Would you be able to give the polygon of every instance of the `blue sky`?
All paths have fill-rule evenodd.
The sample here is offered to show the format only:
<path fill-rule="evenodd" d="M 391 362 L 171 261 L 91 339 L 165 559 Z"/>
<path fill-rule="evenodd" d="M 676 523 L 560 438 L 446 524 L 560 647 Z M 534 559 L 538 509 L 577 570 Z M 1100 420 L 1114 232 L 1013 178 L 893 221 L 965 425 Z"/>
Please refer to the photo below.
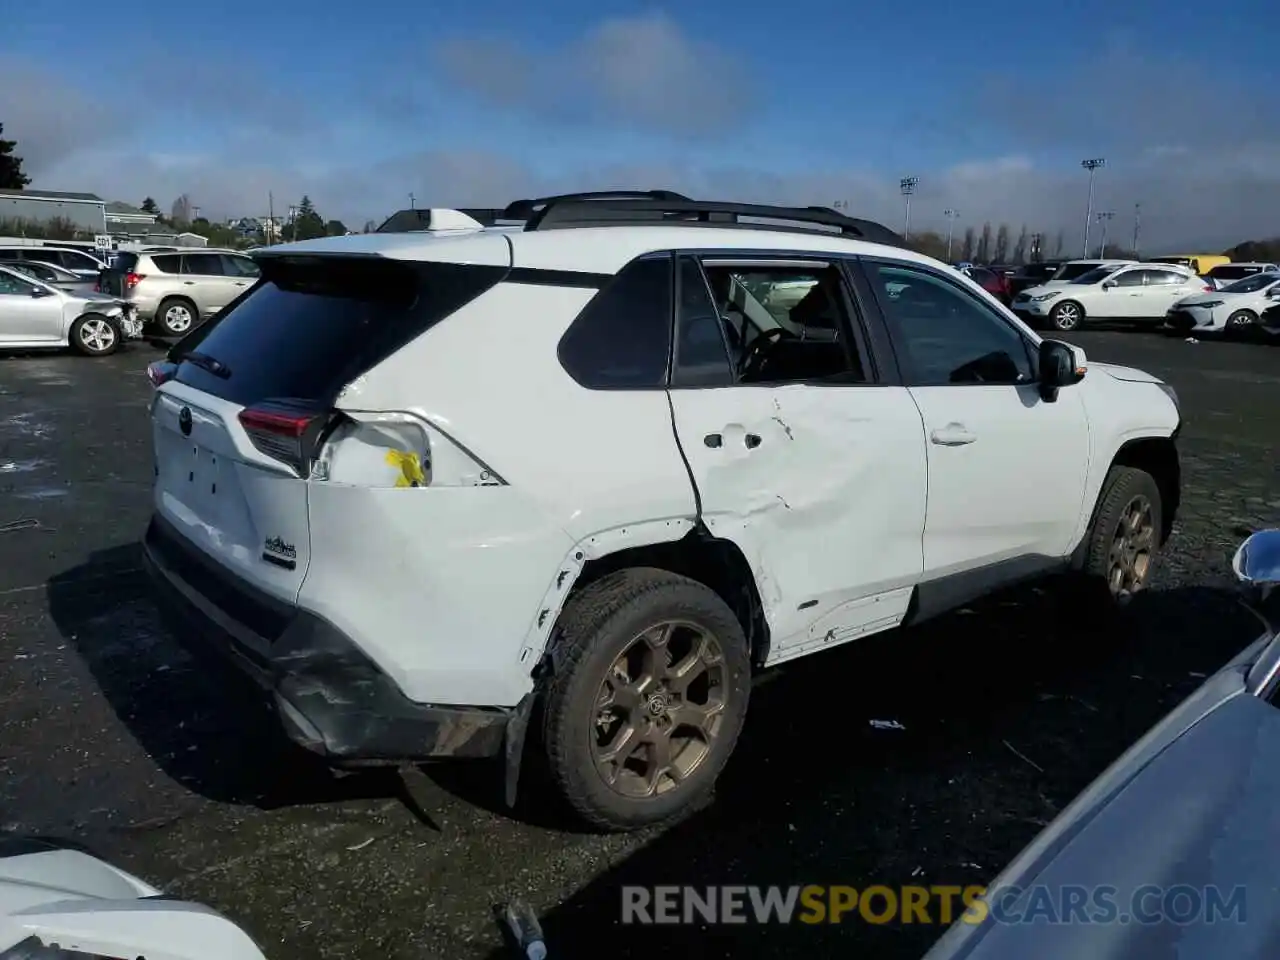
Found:
<path fill-rule="evenodd" d="M 946 206 L 961 210 L 963 224 L 992 220 L 1078 236 L 1083 218 L 1083 156 L 1108 157 L 1098 183 L 1099 203 L 1127 222 L 1138 202 L 1151 241 L 1224 243 L 1280 231 L 1280 64 L 1274 48 L 1280 12 L 1274 3 L 1243 2 L 1219 9 L 1163 2 L 989 3 L 978 8 L 921 0 L 905 11 L 891 4 L 727 2 L 658 6 L 583 0 L 332 4 L 284 1 L 234 8 L 212 4 L 91 4 L 67 1 L 54 5 L 29 3 L 7 20 L 0 48 L 0 117 L 40 188 L 90 191 L 136 203 L 149 194 L 165 206 L 184 191 L 209 215 L 263 213 L 270 192 L 281 207 L 307 191 L 322 212 L 358 225 L 409 203 L 496 204 L 527 193 L 598 186 L 672 187 L 710 196 L 817 203 L 847 200 L 858 212 L 900 224 L 899 176 L 921 177 L 913 218 L 921 226 L 939 223 Z"/>

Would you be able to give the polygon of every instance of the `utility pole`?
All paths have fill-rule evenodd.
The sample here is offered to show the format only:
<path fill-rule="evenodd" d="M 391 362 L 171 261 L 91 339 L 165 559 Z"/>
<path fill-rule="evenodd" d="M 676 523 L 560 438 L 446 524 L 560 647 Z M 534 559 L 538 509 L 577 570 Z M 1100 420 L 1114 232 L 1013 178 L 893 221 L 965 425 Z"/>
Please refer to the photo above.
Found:
<path fill-rule="evenodd" d="M 1096 170 L 1105 166 L 1105 158 L 1084 159 L 1080 165 L 1089 172 L 1088 198 L 1084 230 L 1082 258 L 1088 258 L 1089 235 L 1093 212 L 1092 207 L 1093 203 L 1094 179 Z"/>
<path fill-rule="evenodd" d="M 1132 247 L 1135 258 L 1139 258 L 1140 245 L 1141 207 L 1141 203 L 1135 203 L 1134 210 L 1134 218 L 1133 243 Z"/>
<path fill-rule="evenodd" d="M 944 216 L 948 222 L 946 252 L 946 260 L 950 264 L 952 256 L 952 245 L 954 224 L 959 215 L 957 210 L 949 208 L 944 211 Z"/>
<path fill-rule="evenodd" d="M 900 190 L 905 199 L 904 234 L 904 240 L 909 239 L 910 208 L 911 198 L 919 182 L 919 178 L 915 176 L 911 176 L 900 179 Z"/>
<path fill-rule="evenodd" d="M 1107 229 L 1109 221 L 1115 216 L 1114 211 L 1105 211 L 1096 213 L 1096 220 L 1101 224 L 1102 232 L 1101 242 L 1099 250 L 1099 259 L 1105 259 Z"/>
<path fill-rule="evenodd" d="M 269 203 L 268 224 L 265 232 L 267 245 L 272 245 L 274 242 L 275 229 L 273 192 L 269 191 Z"/>

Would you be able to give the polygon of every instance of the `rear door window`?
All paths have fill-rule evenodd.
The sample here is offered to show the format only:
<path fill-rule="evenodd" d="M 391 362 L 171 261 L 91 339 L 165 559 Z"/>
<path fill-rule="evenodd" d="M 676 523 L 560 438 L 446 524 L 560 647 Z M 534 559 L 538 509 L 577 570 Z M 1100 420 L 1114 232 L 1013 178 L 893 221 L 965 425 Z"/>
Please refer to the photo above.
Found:
<path fill-rule="evenodd" d="M 225 276 L 222 258 L 217 254 L 185 254 L 182 258 L 182 274 L 206 276 Z"/>
<path fill-rule="evenodd" d="M 150 258 L 158 271 L 167 274 L 178 274 L 182 272 L 182 257 L 177 254 L 168 254 L 166 255 L 154 255 Z"/>
<path fill-rule="evenodd" d="M 229 309 L 182 340 L 171 356 L 176 360 L 193 351 L 219 361 L 221 376 L 190 363 L 179 363 L 177 381 L 244 406 L 267 399 L 294 399 L 328 406 L 346 384 L 499 282 L 505 268 L 457 264 L 389 261 L 347 257 L 298 260 L 274 258 L 261 263 L 265 280 Z"/>

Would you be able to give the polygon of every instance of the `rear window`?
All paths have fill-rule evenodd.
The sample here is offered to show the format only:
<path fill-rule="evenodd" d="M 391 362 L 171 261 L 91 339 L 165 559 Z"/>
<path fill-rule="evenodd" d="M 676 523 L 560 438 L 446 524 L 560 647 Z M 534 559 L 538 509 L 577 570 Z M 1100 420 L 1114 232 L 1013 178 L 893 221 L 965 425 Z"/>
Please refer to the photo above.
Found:
<path fill-rule="evenodd" d="M 1210 269 L 1208 276 L 1216 280 L 1233 281 L 1262 272 L 1263 267 L 1255 266 L 1221 265 Z"/>
<path fill-rule="evenodd" d="M 137 265 L 139 259 L 137 253 L 123 252 L 118 252 L 115 256 L 111 264 L 110 269 L 126 273 L 134 271 Z"/>
<path fill-rule="evenodd" d="M 223 369 L 221 377 L 190 363 L 179 364 L 177 381 L 244 406 L 268 399 L 294 399 L 328 406 L 347 383 L 499 282 L 507 271 L 500 267 L 437 263 L 401 262 L 372 258 L 270 258 L 261 263 L 264 279 L 241 300 L 175 346 L 171 358 L 194 351 L 217 360 Z"/>

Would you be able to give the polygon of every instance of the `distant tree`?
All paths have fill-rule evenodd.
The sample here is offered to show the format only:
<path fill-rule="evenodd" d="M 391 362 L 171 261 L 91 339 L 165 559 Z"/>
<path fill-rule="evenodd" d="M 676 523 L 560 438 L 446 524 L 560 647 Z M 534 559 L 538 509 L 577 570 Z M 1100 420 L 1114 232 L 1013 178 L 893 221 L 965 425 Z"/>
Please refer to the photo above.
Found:
<path fill-rule="evenodd" d="M 372 220 L 367 220 L 364 225 L 362 231 L 365 234 L 369 234 L 375 232 L 377 228 L 376 222 Z"/>
<path fill-rule="evenodd" d="M 1119 260 L 1135 260 L 1140 259 L 1134 251 L 1119 244 L 1107 243 L 1101 257 Z"/>
<path fill-rule="evenodd" d="M 325 226 L 327 236 L 345 236 L 348 232 L 346 226 L 339 220 L 329 220 Z"/>
<path fill-rule="evenodd" d="M 911 235 L 909 243 L 912 249 L 925 255 L 938 259 L 944 259 L 946 255 L 946 242 L 945 237 L 933 231 L 921 231 Z"/>
<path fill-rule="evenodd" d="M 982 263 L 991 263 L 992 237 L 992 229 L 990 221 L 984 223 L 979 239 L 975 257 L 976 261 Z"/>
<path fill-rule="evenodd" d="M 1229 256 L 1233 261 L 1242 262 L 1280 262 L 1280 236 L 1267 239 L 1243 242 L 1225 251 L 1224 255 Z"/>
<path fill-rule="evenodd" d="M 189 224 L 192 218 L 192 203 L 188 194 L 184 193 L 174 200 L 171 209 L 170 221 L 174 227 L 184 228 Z"/>
<path fill-rule="evenodd" d="M 1020 265 L 1026 262 L 1028 250 L 1028 232 L 1025 224 L 1022 226 L 1013 250 L 1012 257 L 1012 262 Z"/>
<path fill-rule="evenodd" d="M 1065 249 L 1065 237 L 1063 229 L 1059 229 L 1056 235 L 1053 251 L 1053 255 L 1054 259 L 1062 259 Z"/>
<path fill-rule="evenodd" d="M 1001 223 L 997 229 L 993 254 L 993 262 L 1000 264 L 1004 264 L 1008 262 L 1010 233 L 1008 225 Z"/>
<path fill-rule="evenodd" d="M 964 233 L 960 259 L 962 261 L 968 262 L 973 260 L 975 252 L 975 232 L 973 227 L 967 227 Z"/>
<path fill-rule="evenodd" d="M 140 209 L 147 213 L 158 216 L 160 212 L 157 203 L 152 197 L 148 196 L 143 201 Z"/>
<path fill-rule="evenodd" d="M 304 195 L 295 213 L 294 221 L 290 231 L 290 240 L 303 240 L 320 238 L 326 235 L 325 223 L 316 210 L 309 196 Z"/>
<path fill-rule="evenodd" d="M 21 190 L 31 183 L 31 179 L 25 175 L 22 170 L 23 159 L 13 153 L 17 141 L 3 139 L 3 124 L 0 124 L 0 189 Z"/>

